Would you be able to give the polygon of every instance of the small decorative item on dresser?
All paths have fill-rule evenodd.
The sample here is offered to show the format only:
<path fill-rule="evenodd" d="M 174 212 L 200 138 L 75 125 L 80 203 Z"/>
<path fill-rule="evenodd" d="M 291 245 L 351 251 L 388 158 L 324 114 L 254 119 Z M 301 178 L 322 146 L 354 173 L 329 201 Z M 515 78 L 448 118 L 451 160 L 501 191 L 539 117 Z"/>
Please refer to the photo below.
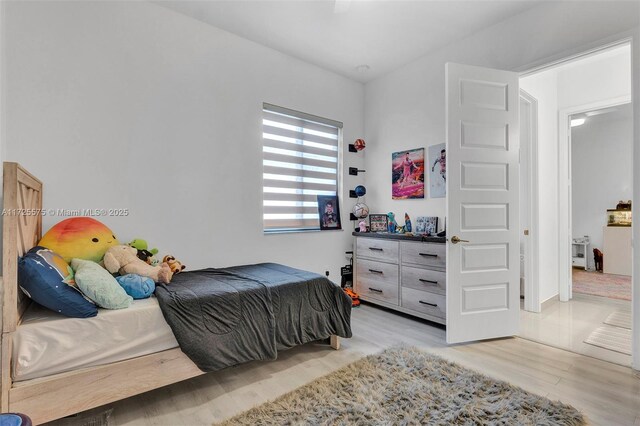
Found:
<path fill-rule="evenodd" d="M 367 229 L 366 222 L 363 218 L 359 223 L 359 232 L 367 232 Z"/>
<path fill-rule="evenodd" d="M 425 228 L 425 234 L 429 236 L 432 236 L 437 234 L 438 226 L 438 217 L 426 217 Z"/>
<path fill-rule="evenodd" d="M 387 223 L 389 233 L 396 233 L 397 228 L 397 224 L 395 219 L 395 215 L 392 211 L 387 214 L 388 220 L 388 225 Z"/>
<path fill-rule="evenodd" d="M 370 214 L 369 217 L 370 228 L 370 232 L 387 232 L 388 230 L 387 228 L 388 218 L 386 214 Z"/>
<path fill-rule="evenodd" d="M 341 230 L 341 225 L 338 196 L 324 196 L 318 195 L 317 197 L 319 217 L 320 217 L 320 230 Z"/>
<path fill-rule="evenodd" d="M 437 233 L 438 217 L 433 217 L 419 216 L 416 220 L 416 234 L 421 235 L 432 236 Z"/>
<path fill-rule="evenodd" d="M 405 224 L 404 228 L 405 232 L 410 233 L 412 232 L 412 225 L 411 220 L 408 214 L 408 213 L 405 212 Z"/>

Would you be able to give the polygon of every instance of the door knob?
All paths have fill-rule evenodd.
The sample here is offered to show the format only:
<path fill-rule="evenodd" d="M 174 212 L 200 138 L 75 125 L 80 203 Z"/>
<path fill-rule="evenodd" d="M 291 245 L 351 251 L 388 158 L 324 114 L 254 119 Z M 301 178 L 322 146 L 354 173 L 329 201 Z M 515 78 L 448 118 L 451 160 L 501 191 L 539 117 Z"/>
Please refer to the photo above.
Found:
<path fill-rule="evenodd" d="M 457 236 L 452 236 L 451 239 L 451 243 L 456 244 L 460 243 L 461 242 L 468 242 L 470 241 L 461 239 Z"/>

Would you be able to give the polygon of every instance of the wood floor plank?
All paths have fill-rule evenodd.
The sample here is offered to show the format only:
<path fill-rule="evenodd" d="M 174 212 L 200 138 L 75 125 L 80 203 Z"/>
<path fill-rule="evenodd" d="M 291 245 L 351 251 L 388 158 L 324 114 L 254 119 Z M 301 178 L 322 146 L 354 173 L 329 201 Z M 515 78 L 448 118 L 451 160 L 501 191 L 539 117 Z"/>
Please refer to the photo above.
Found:
<path fill-rule="evenodd" d="M 313 343 L 281 352 L 277 361 L 254 362 L 201 376 L 111 404 L 103 409 L 112 408 L 114 424 L 121 426 L 153 426 L 210 425 L 291 391 L 317 378 L 336 370 L 360 358 L 397 344 L 413 345 L 467 367 L 549 398 L 572 404 L 586 415 L 592 425 L 621 425 L 640 426 L 640 380 L 631 369 L 518 338 L 493 340 L 463 345 L 446 345 L 444 330 L 426 321 L 411 318 L 367 305 L 354 310 L 352 320 L 354 335 L 353 339 L 342 339 L 340 351 L 333 350 L 325 343 Z M 64 421 L 53 422 L 48 426 L 60 426 Z"/>

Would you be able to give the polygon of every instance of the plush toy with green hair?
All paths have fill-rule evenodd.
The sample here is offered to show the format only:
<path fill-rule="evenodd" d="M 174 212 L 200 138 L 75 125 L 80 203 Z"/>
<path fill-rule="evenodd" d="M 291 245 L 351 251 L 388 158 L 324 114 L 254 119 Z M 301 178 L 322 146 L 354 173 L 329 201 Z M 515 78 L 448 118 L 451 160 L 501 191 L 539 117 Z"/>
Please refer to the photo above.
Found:
<path fill-rule="evenodd" d="M 149 249 L 147 241 L 143 239 L 137 238 L 128 243 L 129 246 L 136 248 L 137 252 L 137 257 L 150 265 L 158 264 L 158 260 L 154 259 L 154 257 L 158 252 L 158 248 Z"/>

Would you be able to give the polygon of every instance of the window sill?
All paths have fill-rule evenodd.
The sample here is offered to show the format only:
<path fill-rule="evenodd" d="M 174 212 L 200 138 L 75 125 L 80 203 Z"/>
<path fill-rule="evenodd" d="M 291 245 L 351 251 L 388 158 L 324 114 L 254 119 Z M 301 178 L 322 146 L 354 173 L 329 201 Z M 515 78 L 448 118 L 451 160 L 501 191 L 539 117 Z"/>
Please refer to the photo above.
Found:
<path fill-rule="evenodd" d="M 277 235 L 284 234 L 305 233 L 314 233 L 330 231 L 343 231 L 343 229 L 328 230 L 324 231 L 319 229 L 284 229 L 280 230 L 265 230 L 263 231 L 264 235 Z"/>

